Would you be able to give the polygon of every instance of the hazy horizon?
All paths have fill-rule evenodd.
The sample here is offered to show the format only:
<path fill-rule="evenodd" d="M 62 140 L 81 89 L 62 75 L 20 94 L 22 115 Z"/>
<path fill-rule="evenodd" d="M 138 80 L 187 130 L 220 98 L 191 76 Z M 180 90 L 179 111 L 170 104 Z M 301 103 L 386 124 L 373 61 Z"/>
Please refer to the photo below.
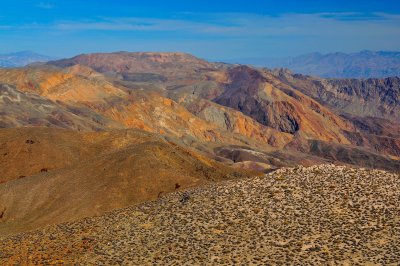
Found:
<path fill-rule="evenodd" d="M 202 58 L 213 60 L 223 60 L 235 58 L 262 57 L 281 57 L 294 56 L 314 52 L 326 53 L 337 52 L 349 53 L 364 50 L 397 50 L 400 45 L 400 3 L 369 0 L 365 1 L 338 1 L 332 2 L 320 1 L 287 1 L 283 3 L 274 3 L 274 1 L 248 1 L 246 5 L 239 1 L 184 1 L 150 1 L 140 4 L 135 1 L 87 1 L 67 0 L 54 1 L 4 0 L 0 14 L 0 34 L 2 41 L 0 48 L 0 54 L 28 50 L 55 57 L 68 57 L 83 53 L 122 51 L 176 51 L 190 53 Z"/>

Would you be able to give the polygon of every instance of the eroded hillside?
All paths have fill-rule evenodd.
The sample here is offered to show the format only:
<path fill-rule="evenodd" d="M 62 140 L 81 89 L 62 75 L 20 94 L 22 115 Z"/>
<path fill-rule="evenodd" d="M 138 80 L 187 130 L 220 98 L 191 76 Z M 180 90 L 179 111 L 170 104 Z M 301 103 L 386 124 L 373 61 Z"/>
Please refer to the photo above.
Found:
<path fill-rule="evenodd" d="M 15 101 L 4 102 L 2 106 L 6 110 L 1 120 L 3 127 L 24 126 L 51 126 L 83 130 L 105 130 L 121 128 L 137 128 L 179 139 L 181 143 L 200 150 L 209 156 L 232 165 L 247 167 L 264 163 L 264 170 L 284 165 L 304 164 L 309 165 L 313 162 L 331 162 L 338 161 L 357 165 L 372 166 L 393 170 L 399 169 L 399 134 L 388 134 L 380 128 L 387 124 L 394 128 L 400 128 L 395 114 L 398 107 L 398 87 L 396 81 L 384 80 L 353 81 L 349 80 L 326 80 L 292 74 L 286 71 L 270 71 L 243 66 L 210 63 L 185 53 L 121 53 L 79 55 L 73 58 L 50 62 L 46 65 L 17 69 L 0 69 L 0 82 L 15 89 L 14 97 L 23 97 L 28 104 L 15 108 Z M 355 154 L 361 149 L 365 150 L 366 156 L 352 156 L 351 160 L 343 159 L 339 154 L 326 156 L 313 150 L 313 144 L 317 142 L 329 147 L 334 152 L 339 152 L 336 147 L 340 145 L 350 154 Z M 243 148 L 255 154 L 250 161 L 236 161 L 229 157 L 220 157 L 226 153 L 215 152 L 225 148 L 241 154 Z M 37 106 L 36 102 L 46 103 L 47 108 L 37 108 L 27 116 L 22 115 Z M 275 157 L 283 159 L 278 162 L 263 157 Z M 385 166 L 380 156 L 384 156 L 390 163 Z M 393 121 L 386 124 L 382 117 L 387 117 Z M 3 89 L 3 95 L 10 94 Z M 357 110 L 350 106 L 357 106 Z"/>

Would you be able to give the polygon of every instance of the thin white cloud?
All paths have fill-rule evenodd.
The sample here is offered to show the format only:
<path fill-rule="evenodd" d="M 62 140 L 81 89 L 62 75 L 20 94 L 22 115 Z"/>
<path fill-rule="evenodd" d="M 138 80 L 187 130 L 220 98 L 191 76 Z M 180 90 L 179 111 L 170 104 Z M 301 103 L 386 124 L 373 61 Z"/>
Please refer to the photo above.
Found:
<path fill-rule="evenodd" d="M 54 28 L 61 30 L 81 31 L 86 30 L 122 31 L 172 31 L 199 32 L 217 33 L 220 32 L 232 31 L 235 27 L 232 27 L 209 23 L 195 22 L 188 20 L 165 19 L 149 18 L 136 18 L 111 18 L 100 21 L 70 22 L 68 21 L 55 24 Z"/>
<path fill-rule="evenodd" d="M 52 9 L 56 6 L 52 3 L 46 2 L 41 2 L 37 4 L 38 9 L 39 8 L 46 9 Z"/>
<path fill-rule="evenodd" d="M 59 33 L 87 31 L 114 31 L 153 32 L 156 37 L 158 32 L 170 33 L 189 34 L 200 38 L 206 36 L 236 38 L 291 38 L 295 37 L 329 39 L 337 38 L 343 40 L 353 40 L 360 38 L 375 40 L 380 38 L 384 41 L 400 42 L 400 14 L 374 13 L 369 14 L 355 13 L 319 13 L 309 14 L 291 13 L 278 16 L 269 16 L 241 13 L 220 13 L 218 14 L 185 14 L 179 19 L 147 18 L 136 17 L 108 18 L 100 18 L 95 20 L 77 21 L 65 21 L 48 24 L 40 24 L 36 23 L 14 26 L 1 25 L 0 28 L 22 30 L 45 30 Z"/>
<path fill-rule="evenodd" d="M 186 12 L 175 14 L 174 18 L 128 17 L 111 18 L 107 17 L 100 17 L 85 20 L 57 21 L 45 23 L 9 24 L 0 24 L 0 34 L 3 38 L 2 47 L 9 47 L 14 50 L 15 45 L 20 43 L 32 50 L 37 46 L 42 50 L 44 46 L 56 55 L 60 46 L 70 53 L 86 51 L 141 50 L 184 51 L 210 58 L 256 57 L 260 56 L 271 57 L 296 55 L 318 51 L 323 53 L 339 51 L 346 52 L 352 52 L 365 49 L 372 50 L 398 50 L 400 46 L 400 14 L 374 13 L 369 14 L 359 13 L 317 13 L 311 14 L 291 13 L 274 16 L 240 13 L 212 13 L 204 14 Z M 42 42 L 37 42 L 37 38 L 41 38 Z"/>
<path fill-rule="evenodd" d="M 375 13 L 366 15 L 357 13 L 346 13 L 286 14 L 279 16 L 265 16 L 253 14 L 245 14 L 241 13 L 233 14 L 223 14 L 197 14 L 195 20 L 190 18 L 184 19 L 134 18 L 110 18 L 99 21 L 83 21 L 79 22 L 71 21 L 66 21 L 49 26 L 55 30 L 82 31 L 150 31 L 181 32 L 199 34 L 205 34 L 222 36 L 241 37 L 252 36 L 256 37 L 279 36 L 350 36 L 360 34 L 362 35 L 367 34 L 372 35 L 393 34 L 397 37 L 400 33 L 400 15 L 394 15 L 382 13 Z"/>

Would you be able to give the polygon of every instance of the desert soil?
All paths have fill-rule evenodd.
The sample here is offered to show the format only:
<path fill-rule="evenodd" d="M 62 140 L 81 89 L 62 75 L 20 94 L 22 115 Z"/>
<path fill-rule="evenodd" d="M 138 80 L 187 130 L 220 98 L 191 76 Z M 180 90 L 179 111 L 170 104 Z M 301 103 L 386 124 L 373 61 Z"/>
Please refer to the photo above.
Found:
<path fill-rule="evenodd" d="M 98 217 L 87 218 L 74 222 L 48 226 L 39 230 L 19 234 L 0 239 L 0 265 L 60 264 L 77 265 L 268 265 L 272 264 L 287 265 L 291 264 L 300 265 L 398 265 L 400 261 L 400 174 L 376 170 L 358 169 L 329 165 L 322 165 L 305 168 L 284 168 L 262 177 L 226 181 L 186 191 L 180 191 L 165 196 L 155 201 L 114 211 Z"/>

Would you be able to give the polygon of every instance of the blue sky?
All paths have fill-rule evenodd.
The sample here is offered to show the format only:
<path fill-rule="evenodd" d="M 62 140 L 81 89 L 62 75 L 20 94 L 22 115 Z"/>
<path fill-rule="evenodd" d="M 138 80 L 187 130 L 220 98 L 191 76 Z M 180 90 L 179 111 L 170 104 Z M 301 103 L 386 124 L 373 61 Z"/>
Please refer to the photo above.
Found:
<path fill-rule="evenodd" d="M 191 53 L 203 58 L 218 60 L 248 57 L 273 57 L 292 56 L 312 52 L 353 52 L 366 49 L 373 50 L 400 50 L 400 1 L 350 0 L 311 0 L 307 1 L 249 0 L 245 1 L 207 0 L 158 1 L 146 0 L 139 1 L 99 0 L 2 0 L 0 7 L 0 53 L 28 50 L 59 57 L 73 56 L 80 53 L 122 51 L 181 51 Z"/>

